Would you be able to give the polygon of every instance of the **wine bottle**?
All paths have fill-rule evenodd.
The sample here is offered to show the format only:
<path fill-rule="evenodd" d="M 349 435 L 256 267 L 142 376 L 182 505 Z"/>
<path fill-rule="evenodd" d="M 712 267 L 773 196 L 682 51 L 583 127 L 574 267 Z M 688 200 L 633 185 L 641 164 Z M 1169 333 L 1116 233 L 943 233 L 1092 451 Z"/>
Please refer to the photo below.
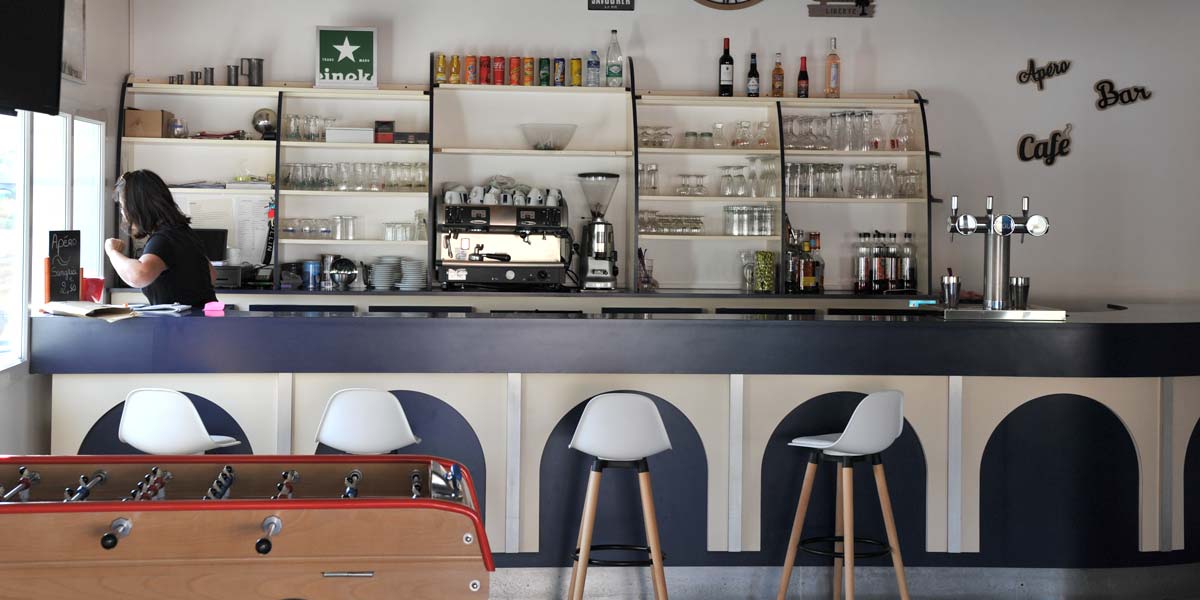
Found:
<path fill-rule="evenodd" d="M 771 97 L 783 97 L 784 93 L 784 72 L 782 64 L 782 53 L 776 53 L 775 58 L 775 65 L 772 71 L 771 82 Z"/>
<path fill-rule="evenodd" d="M 825 98 L 840 98 L 841 71 L 840 70 L 840 58 L 837 53 L 837 40 L 835 36 L 830 39 L 830 51 L 826 58 L 826 79 Z"/>
<path fill-rule="evenodd" d="M 733 72 L 734 62 L 730 52 L 730 38 L 726 37 L 724 40 L 724 51 L 719 60 L 719 96 L 733 96 Z"/>
<path fill-rule="evenodd" d="M 809 98 L 809 80 L 806 62 L 806 57 L 801 57 L 800 68 L 797 81 L 797 98 Z"/>
<path fill-rule="evenodd" d="M 757 67 L 757 62 L 756 53 L 751 53 L 750 64 L 747 76 L 747 97 L 758 97 L 760 94 L 760 79 Z"/>

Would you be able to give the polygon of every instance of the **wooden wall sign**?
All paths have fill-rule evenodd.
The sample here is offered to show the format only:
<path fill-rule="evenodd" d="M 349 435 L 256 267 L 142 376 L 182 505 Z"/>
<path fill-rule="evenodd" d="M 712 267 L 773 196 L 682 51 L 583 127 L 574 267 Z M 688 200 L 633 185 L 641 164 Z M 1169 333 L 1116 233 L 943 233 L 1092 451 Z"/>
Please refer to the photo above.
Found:
<path fill-rule="evenodd" d="M 630 11 L 634 10 L 634 0 L 588 0 L 588 11 Z"/>
<path fill-rule="evenodd" d="M 1027 69 L 1020 71 L 1017 75 L 1017 80 L 1020 84 L 1035 83 L 1038 91 L 1042 91 L 1046 79 L 1066 73 L 1069 69 L 1072 62 L 1068 60 L 1052 61 L 1041 67 L 1036 66 L 1035 59 L 1029 58 Z"/>
<path fill-rule="evenodd" d="M 858 18 L 870 18 L 875 16 L 875 5 L 874 0 L 820 0 L 816 3 L 808 4 L 809 17 L 835 17 Z"/>
<path fill-rule="evenodd" d="M 1036 159 L 1043 161 L 1047 166 L 1052 166 L 1059 157 L 1066 156 L 1070 153 L 1071 145 L 1071 132 L 1072 126 L 1069 122 L 1062 130 L 1053 130 L 1047 139 L 1039 139 L 1033 134 L 1027 134 L 1021 137 L 1018 143 L 1017 151 L 1018 157 L 1021 161 L 1026 162 Z"/>
<path fill-rule="evenodd" d="M 1152 92 L 1141 86 L 1132 86 L 1118 90 L 1112 80 L 1105 79 L 1098 81 L 1093 87 L 1099 97 L 1095 105 L 1098 110 L 1105 110 L 1115 105 L 1125 105 L 1151 98 Z"/>
<path fill-rule="evenodd" d="M 47 301 L 76 301 L 80 299 L 80 231 L 76 230 L 49 232 L 49 243 L 46 275 L 47 279 Z"/>

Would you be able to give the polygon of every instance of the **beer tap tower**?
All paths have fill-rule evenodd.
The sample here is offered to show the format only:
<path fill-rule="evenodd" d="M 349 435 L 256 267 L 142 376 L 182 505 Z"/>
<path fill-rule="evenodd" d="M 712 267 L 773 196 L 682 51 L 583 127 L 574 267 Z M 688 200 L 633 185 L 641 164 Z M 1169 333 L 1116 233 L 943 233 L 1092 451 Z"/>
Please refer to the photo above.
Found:
<path fill-rule="evenodd" d="M 952 242 L 954 234 L 966 236 L 976 233 L 985 233 L 984 276 L 984 309 L 990 311 L 1004 311 L 1010 309 L 1009 286 L 1011 235 L 1020 234 L 1022 244 L 1026 234 L 1040 238 L 1048 232 L 1049 221 L 1045 216 L 1029 213 L 1029 196 L 1022 197 L 1022 213 L 1018 218 L 1008 214 L 995 214 L 993 208 L 994 196 L 986 196 L 986 214 L 978 217 L 970 214 L 959 214 L 958 196 L 951 196 L 951 215 L 948 220 L 948 228 Z"/>

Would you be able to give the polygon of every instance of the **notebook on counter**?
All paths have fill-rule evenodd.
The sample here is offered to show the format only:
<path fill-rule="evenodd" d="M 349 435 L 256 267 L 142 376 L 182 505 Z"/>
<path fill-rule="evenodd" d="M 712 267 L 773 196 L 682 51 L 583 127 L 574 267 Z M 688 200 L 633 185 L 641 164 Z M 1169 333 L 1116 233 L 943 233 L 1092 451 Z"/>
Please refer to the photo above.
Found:
<path fill-rule="evenodd" d="M 121 305 L 104 304 L 82 301 L 60 301 L 47 303 L 40 308 L 43 312 L 54 315 L 99 319 L 111 323 L 136 316 L 133 310 L 127 306 Z"/>

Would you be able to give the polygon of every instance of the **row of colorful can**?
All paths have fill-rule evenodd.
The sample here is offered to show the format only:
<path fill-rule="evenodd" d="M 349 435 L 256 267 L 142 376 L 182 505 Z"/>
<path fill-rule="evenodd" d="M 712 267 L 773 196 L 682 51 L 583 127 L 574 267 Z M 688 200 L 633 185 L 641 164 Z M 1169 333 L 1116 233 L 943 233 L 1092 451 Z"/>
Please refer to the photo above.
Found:
<path fill-rule="evenodd" d="M 558 86 L 583 86 L 583 60 L 579 58 L 549 58 L 489 56 L 467 56 L 461 59 L 456 55 L 449 57 L 439 53 L 436 58 L 435 83 L 483 85 Z"/>

